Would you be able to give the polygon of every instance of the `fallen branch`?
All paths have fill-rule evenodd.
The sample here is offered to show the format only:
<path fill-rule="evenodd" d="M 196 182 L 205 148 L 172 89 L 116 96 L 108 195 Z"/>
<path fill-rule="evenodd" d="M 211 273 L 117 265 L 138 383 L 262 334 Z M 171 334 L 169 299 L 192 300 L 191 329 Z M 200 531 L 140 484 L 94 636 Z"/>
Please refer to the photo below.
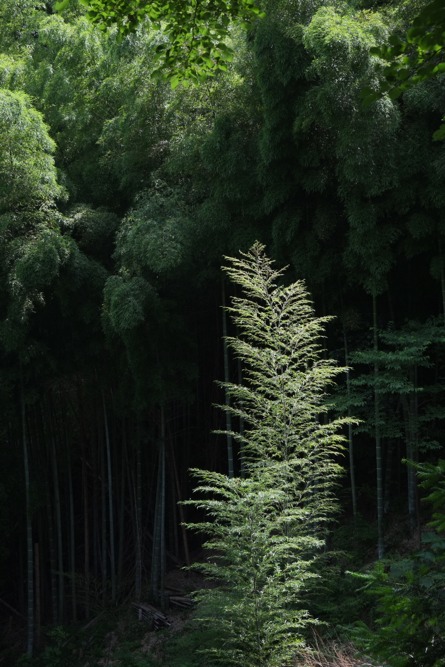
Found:
<path fill-rule="evenodd" d="M 138 612 L 139 620 L 146 620 L 157 630 L 163 627 L 169 627 L 170 623 L 165 615 L 159 610 L 155 607 L 147 603 L 135 602 L 131 604 Z"/>

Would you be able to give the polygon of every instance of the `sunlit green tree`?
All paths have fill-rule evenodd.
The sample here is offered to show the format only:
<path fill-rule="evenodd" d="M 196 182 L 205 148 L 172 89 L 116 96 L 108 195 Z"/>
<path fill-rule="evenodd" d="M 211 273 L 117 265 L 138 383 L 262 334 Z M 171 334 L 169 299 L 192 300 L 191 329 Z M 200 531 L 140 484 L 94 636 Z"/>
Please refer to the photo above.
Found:
<path fill-rule="evenodd" d="M 190 526 L 209 536 L 206 546 L 210 551 L 207 563 L 195 566 L 217 582 L 217 588 L 200 591 L 198 616 L 217 627 L 221 645 L 206 648 L 211 659 L 227 664 L 269 667 L 282 665 L 304 649 L 304 631 L 312 621 L 303 601 L 303 594 L 314 575 L 312 567 L 336 510 L 335 488 L 341 469 L 337 458 L 343 447 L 343 438 L 339 431 L 348 419 L 330 419 L 326 395 L 336 376 L 344 370 L 322 356 L 321 341 L 328 318 L 317 318 L 304 284 L 300 282 L 282 286 L 283 271 L 276 270 L 264 253 L 264 247 L 258 242 L 240 258 L 232 258 L 226 270 L 231 280 L 241 288 L 242 296 L 234 298 L 229 309 L 240 335 L 227 341 L 243 365 L 244 384 L 224 383 L 232 402 L 221 407 L 244 422 L 244 431 L 231 433 L 241 449 L 245 478 L 231 478 L 215 472 L 194 470 L 199 485 L 196 490 L 203 499 L 188 502 L 206 511 L 207 521 Z"/>

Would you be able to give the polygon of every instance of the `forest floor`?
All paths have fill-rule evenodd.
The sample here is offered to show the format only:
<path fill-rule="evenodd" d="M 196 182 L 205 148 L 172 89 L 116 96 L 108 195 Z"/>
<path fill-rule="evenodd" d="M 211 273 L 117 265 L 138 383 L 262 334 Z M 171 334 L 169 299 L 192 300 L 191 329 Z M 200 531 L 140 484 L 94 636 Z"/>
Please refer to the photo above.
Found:
<path fill-rule="evenodd" d="M 195 623 L 193 604 L 188 608 L 181 608 L 170 604 L 165 612 L 165 623 L 156 629 L 149 614 L 141 615 L 133 598 L 129 598 L 114 608 L 103 604 L 100 598 L 91 601 L 91 617 L 89 621 L 73 625 L 42 628 L 37 656 L 32 661 L 17 657 L 22 649 L 23 627 L 10 628 L 9 638 L 15 646 L 13 652 L 1 649 L 7 645 L 4 636 L 0 642 L 0 667 L 26 666 L 39 667 L 207 667 L 206 658 L 200 650 L 212 641 L 212 636 Z M 312 653 L 295 662 L 295 667 L 376 667 L 376 663 L 358 656 L 354 646 L 342 637 L 337 637 L 330 627 L 326 633 L 323 624 L 310 640 Z M 192 602 L 191 592 L 212 586 L 199 573 L 177 568 L 168 572 L 165 582 L 166 593 L 171 596 L 178 596 Z M 148 605 L 149 597 L 143 591 L 141 606 Z M 345 589 L 343 595 L 348 596 Z M 347 605 L 346 597 L 343 601 Z"/>
<path fill-rule="evenodd" d="M 193 623 L 193 608 L 183 609 L 171 606 L 165 613 L 166 624 L 157 630 L 147 617 L 142 618 L 131 598 L 115 608 L 96 606 L 91 620 L 75 626 L 57 626 L 40 633 L 40 649 L 37 657 L 30 661 L 16 656 L 20 651 L 17 634 L 15 656 L 9 651 L 1 651 L 1 644 L 5 645 L 4 641 L 0 642 L 0 667 L 24 666 L 41 667 L 206 667 L 206 659 L 200 651 L 211 638 L 211 629 L 207 632 Z M 311 644 L 313 649 L 310 655 L 295 661 L 295 667 L 375 667 L 375 663 L 359 657 L 352 644 L 345 641 L 328 639 L 315 632 Z M 198 574 L 177 569 L 170 572 L 166 579 L 166 589 L 187 597 L 193 591 L 211 585 Z"/>
<path fill-rule="evenodd" d="M 199 653 L 205 643 L 205 638 L 193 626 L 190 612 L 186 612 L 173 610 L 168 616 L 170 626 L 162 630 L 145 630 L 138 621 L 140 637 L 134 623 L 129 623 L 128 614 L 124 612 L 122 618 L 115 628 L 105 635 L 102 649 L 102 656 L 98 659 L 78 660 L 75 667 L 206 667 L 205 658 Z M 295 667 L 376 667 L 375 663 L 359 657 L 352 645 L 338 641 L 326 641 L 318 636 L 314 636 L 314 649 L 312 655 L 295 661 Z M 132 632 L 133 638 L 129 637 Z"/>
<path fill-rule="evenodd" d="M 146 620 L 139 620 L 137 611 L 128 603 L 115 608 L 104 610 L 87 625 L 81 627 L 61 626 L 42 633 L 41 643 L 45 645 L 38 656 L 31 661 L 0 651 L 0 667 L 78 667 L 206 667 L 206 660 L 200 651 L 206 644 L 207 634 L 193 625 L 193 610 L 170 609 L 166 614 L 169 626 L 158 630 L 150 628 Z M 314 634 L 312 655 L 295 661 L 295 667 L 375 667 L 375 663 L 358 657 L 352 645 L 341 641 L 326 640 Z"/>

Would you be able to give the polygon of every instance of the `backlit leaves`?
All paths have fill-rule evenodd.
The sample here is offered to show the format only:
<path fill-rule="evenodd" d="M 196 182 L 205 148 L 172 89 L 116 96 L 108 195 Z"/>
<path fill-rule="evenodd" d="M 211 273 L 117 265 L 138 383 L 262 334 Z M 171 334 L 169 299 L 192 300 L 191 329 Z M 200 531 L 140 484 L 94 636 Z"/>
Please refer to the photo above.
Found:
<path fill-rule="evenodd" d="M 161 41 L 156 48 L 159 59 L 158 74 L 170 79 L 173 89 L 181 82 L 190 81 L 201 81 L 221 70 L 225 70 L 232 57 L 232 51 L 227 39 L 231 22 L 237 21 L 247 25 L 263 14 L 254 0 L 155 0 L 151 2 L 144 0 L 81 0 L 88 8 L 87 16 L 90 20 L 104 30 L 114 25 L 122 37 L 132 32 L 145 20 L 149 20 L 153 28 L 160 30 L 166 37 L 165 41 Z M 66 2 L 56 3 L 56 8 L 61 10 L 66 6 Z"/>
<path fill-rule="evenodd" d="M 31 104 L 26 94 L 0 89 L 0 211 L 15 208 L 20 208 L 52 201 L 63 194 L 63 189 L 57 184 L 56 171 L 52 155 L 56 146 L 48 134 L 48 130 L 41 115 Z"/>
<path fill-rule="evenodd" d="M 407 89 L 432 77 L 442 75 L 445 71 L 445 63 L 443 59 L 445 50 L 445 5 L 443 0 L 432 0 L 418 14 L 405 34 L 394 34 L 389 40 L 387 44 L 372 49 L 373 53 L 388 63 L 384 71 L 386 81 L 382 85 L 378 91 L 364 90 L 365 100 L 369 103 L 379 98 L 382 94 L 387 93 L 392 99 L 396 99 Z M 445 139 L 445 123 L 432 135 L 435 140 Z"/>

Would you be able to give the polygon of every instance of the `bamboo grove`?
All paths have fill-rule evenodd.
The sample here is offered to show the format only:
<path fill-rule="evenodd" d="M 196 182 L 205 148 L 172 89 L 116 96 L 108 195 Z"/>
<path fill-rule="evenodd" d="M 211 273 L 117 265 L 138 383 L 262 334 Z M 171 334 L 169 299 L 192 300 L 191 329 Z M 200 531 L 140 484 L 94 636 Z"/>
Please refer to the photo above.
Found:
<path fill-rule="evenodd" d="M 0 7 L 0 400 L 0 614 L 9 637 L 17 636 L 30 656 L 39 646 L 41 627 L 91 619 L 107 606 L 148 596 L 163 608 L 165 572 L 200 557 L 201 540 L 183 526 L 196 521 L 197 508 L 179 502 L 190 498 L 194 482 L 188 473 L 190 467 L 242 475 L 239 442 L 230 435 L 243 429 L 242 415 L 212 407 L 231 399 L 226 388 L 242 382 L 242 365 L 221 337 L 236 338 L 237 331 L 222 308 L 239 292 L 220 273 L 224 255 L 236 256 L 260 240 L 280 266 L 288 265 L 285 282 L 304 279 L 320 317 L 334 316 L 327 326 L 326 350 L 348 372 L 338 379 L 334 418 L 345 418 L 346 470 L 339 493 L 344 519 L 362 517 L 377 529 L 370 556 L 382 558 L 400 538 L 391 528 L 395 516 L 408 537 L 416 535 L 422 520 L 415 470 L 401 460 L 432 463 L 443 457 L 445 333 L 445 143 L 434 139 L 445 109 L 444 73 L 439 72 L 405 89 L 395 100 L 385 91 L 366 102 L 364 91 L 383 91 L 385 62 L 379 53 L 392 35 L 403 35 L 426 2 L 371 0 L 263 0 L 248 22 L 235 20 L 228 29 L 226 59 L 215 70 L 172 85 L 161 76 L 159 56 L 168 38 L 147 17 L 124 36 L 117 28 L 101 29 L 88 20 L 86 6 L 74 0 L 56 12 L 55 1 L 2 0 Z"/>

